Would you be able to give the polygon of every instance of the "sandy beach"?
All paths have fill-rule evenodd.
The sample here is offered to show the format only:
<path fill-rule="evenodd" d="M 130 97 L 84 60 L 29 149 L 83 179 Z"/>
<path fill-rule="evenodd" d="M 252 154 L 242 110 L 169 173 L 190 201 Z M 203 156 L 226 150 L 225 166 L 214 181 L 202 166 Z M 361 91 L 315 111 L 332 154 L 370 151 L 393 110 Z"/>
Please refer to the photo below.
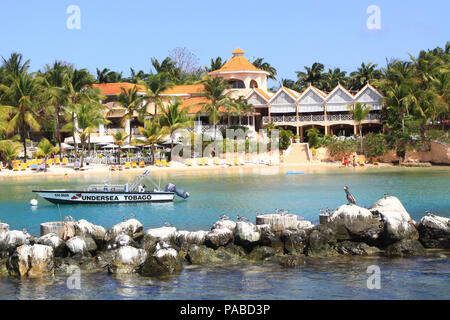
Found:
<path fill-rule="evenodd" d="M 341 167 L 341 162 L 314 162 L 310 164 L 301 163 L 295 164 L 291 163 L 287 164 L 282 163 L 278 165 L 274 165 L 254 164 L 248 163 L 239 166 L 217 165 L 200 166 L 195 164 L 190 167 L 180 162 L 172 161 L 169 167 L 160 167 L 153 165 L 149 165 L 144 168 L 136 168 L 111 171 L 108 165 L 87 165 L 83 171 L 73 169 L 73 165 L 64 166 L 54 165 L 48 168 L 46 172 L 42 171 L 31 171 L 29 168 L 24 171 L 15 171 L 3 169 L 0 173 L 0 178 L 27 178 L 51 176 L 70 176 L 89 175 L 93 174 L 97 175 L 108 174 L 120 175 L 133 174 L 139 174 L 147 170 L 166 172 L 185 172 L 206 173 L 219 170 L 233 171 L 237 171 L 259 169 L 277 169 L 285 171 L 290 170 L 296 171 L 314 168 L 337 168 Z M 367 164 L 363 167 L 354 167 L 358 169 L 384 167 L 393 167 L 393 164 L 382 164 L 376 165 Z"/>

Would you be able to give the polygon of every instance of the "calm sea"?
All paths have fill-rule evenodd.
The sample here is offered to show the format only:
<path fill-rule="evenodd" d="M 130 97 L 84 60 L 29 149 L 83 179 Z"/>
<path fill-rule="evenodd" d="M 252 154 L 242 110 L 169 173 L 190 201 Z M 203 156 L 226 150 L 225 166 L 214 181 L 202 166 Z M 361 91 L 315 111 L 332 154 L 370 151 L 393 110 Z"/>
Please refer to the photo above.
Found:
<path fill-rule="evenodd" d="M 386 193 L 398 197 L 415 220 L 420 220 L 427 209 L 438 215 L 450 217 L 450 171 L 448 167 L 389 169 L 339 169 L 307 168 L 302 175 L 286 175 L 286 169 L 266 167 L 252 170 L 237 168 L 232 171 L 219 169 L 206 172 L 168 172 L 159 174 L 157 170 L 152 176 L 157 184 L 171 182 L 188 191 L 192 196 L 187 200 L 178 199 L 172 203 L 150 204 L 91 205 L 61 205 L 62 216 L 71 216 L 77 220 L 82 218 L 108 228 L 133 214 L 143 223 L 145 228 L 161 227 L 166 221 L 181 230 L 207 230 L 224 213 L 233 219 L 240 214 L 254 222 L 257 213 L 271 213 L 280 208 L 318 224 L 318 210 L 329 207 L 333 209 L 346 202 L 343 186 L 347 184 L 361 206 L 369 206 Z M 82 275 L 81 290 L 67 290 L 66 276 L 58 276 L 52 281 L 35 281 L 8 279 L 0 279 L 0 299 L 228 299 L 414 299 L 450 299 L 450 262 L 448 253 L 437 252 L 427 257 L 404 259 L 366 258 L 342 258 L 330 260 L 308 260 L 304 266 L 296 269 L 285 269 L 273 264 L 255 265 L 221 268 L 189 267 L 177 276 L 161 279 L 143 278 L 139 276 L 115 277 L 105 274 Z M 63 188 L 83 188 L 90 184 L 115 183 L 125 183 L 133 180 L 133 175 L 119 175 L 113 173 L 105 175 L 35 178 L 0 178 L 0 221 L 10 224 L 12 230 L 26 228 L 31 234 L 39 235 L 39 223 L 59 220 L 60 215 L 56 206 L 40 198 L 38 208 L 30 208 L 29 201 L 35 197 L 30 191 L 34 189 Z M 381 290 L 367 290 L 368 265 L 378 265 L 381 270 Z"/>

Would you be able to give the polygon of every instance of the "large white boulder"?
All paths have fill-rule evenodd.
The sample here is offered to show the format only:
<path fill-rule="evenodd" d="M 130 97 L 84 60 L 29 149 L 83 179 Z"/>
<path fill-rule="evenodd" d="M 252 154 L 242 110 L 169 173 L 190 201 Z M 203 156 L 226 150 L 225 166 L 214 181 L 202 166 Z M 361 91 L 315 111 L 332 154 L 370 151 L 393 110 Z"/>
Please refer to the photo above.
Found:
<path fill-rule="evenodd" d="M 114 238 L 118 235 L 122 233 L 128 235 L 135 240 L 143 236 L 143 225 L 138 220 L 134 219 L 130 219 L 115 225 L 110 229 L 106 232 L 104 240 L 109 241 Z"/>
<path fill-rule="evenodd" d="M 140 268 L 140 273 L 145 276 L 158 276 L 166 274 L 170 274 L 178 272 L 182 270 L 182 260 L 178 253 L 175 249 L 171 248 L 162 248 L 157 250 L 151 255 L 148 256 L 141 269 Z"/>
<path fill-rule="evenodd" d="M 34 245 L 23 245 L 17 248 L 13 256 L 11 256 L 8 267 L 10 274 L 17 275 L 21 277 L 38 278 L 47 275 L 53 275 L 54 270 L 53 253 L 53 248 L 45 245 L 36 244 Z"/>
<path fill-rule="evenodd" d="M 222 220 L 215 222 L 212 227 L 211 230 L 218 229 L 226 228 L 234 232 L 234 231 L 236 227 L 236 223 L 235 221 L 227 220 Z"/>
<path fill-rule="evenodd" d="M 226 245 L 233 240 L 233 231 L 232 231 L 228 228 L 218 228 L 208 232 L 205 236 L 205 244 L 210 247 L 215 248 Z"/>
<path fill-rule="evenodd" d="M 371 206 L 370 211 L 375 214 L 380 215 L 384 223 L 384 230 L 385 242 L 390 243 L 405 239 L 412 239 L 417 240 L 419 237 L 418 231 L 415 227 L 414 222 L 398 198 L 392 196 L 390 197 L 380 199 Z"/>
<path fill-rule="evenodd" d="M 80 219 L 75 225 L 74 223 L 75 230 L 75 234 L 78 235 L 84 236 L 88 236 L 96 240 L 103 240 L 105 236 L 106 232 L 105 228 L 104 227 L 99 225 L 95 225 L 87 221 L 88 220 Z"/>
<path fill-rule="evenodd" d="M 37 239 L 36 243 L 52 247 L 54 251 L 55 256 L 64 256 L 66 252 L 67 248 L 67 247 L 64 241 L 55 234 L 53 233 L 49 233 Z"/>
<path fill-rule="evenodd" d="M 365 208 L 360 207 L 356 205 L 342 205 L 333 212 L 329 217 L 327 224 L 331 229 L 335 231 L 337 240 L 339 240 L 373 241 L 378 239 L 383 226 L 379 216 L 373 214 L 372 212 Z"/>
<path fill-rule="evenodd" d="M 147 253 L 144 249 L 139 249 L 129 246 L 123 246 L 116 250 L 115 251 L 113 262 L 110 264 L 109 269 L 110 272 L 116 274 L 125 274 L 137 272 L 139 268 L 143 265 L 147 257 Z"/>
<path fill-rule="evenodd" d="M 193 232 L 189 231 L 178 231 L 176 234 L 176 243 L 180 248 L 187 249 L 190 245 L 194 244 L 198 245 L 202 245 L 205 243 L 207 231 L 197 231 Z"/>
<path fill-rule="evenodd" d="M 250 246 L 255 244 L 259 241 L 261 237 L 261 233 L 257 226 L 249 222 L 238 222 L 235 229 L 234 234 L 235 242 L 245 247 Z"/>
<path fill-rule="evenodd" d="M 155 247 L 158 242 L 162 242 L 173 243 L 175 240 L 177 235 L 177 231 L 175 227 L 159 227 L 161 228 L 148 229 L 145 233 L 143 241 L 143 246 L 145 250 L 149 251 L 153 251 Z"/>
<path fill-rule="evenodd" d="M 69 239 L 66 243 L 66 244 L 69 250 L 72 255 L 79 254 L 85 254 L 88 252 L 88 248 L 86 243 L 84 239 L 82 237 L 76 236 Z"/>
<path fill-rule="evenodd" d="M 420 223 L 418 226 L 419 238 L 425 247 L 429 248 L 433 248 L 450 249 L 450 220 L 449 218 L 433 215 L 427 215 L 421 219 Z"/>
<path fill-rule="evenodd" d="M 10 230 L 12 231 L 8 231 L 0 233 L 0 252 L 4 251 L 9 253 L 12 254 L 16 248 L 22 245 L 26 244 L 30 244 L 31 241 L 33 237 L 29 234 L 21 231 L 15 230 Z"/>

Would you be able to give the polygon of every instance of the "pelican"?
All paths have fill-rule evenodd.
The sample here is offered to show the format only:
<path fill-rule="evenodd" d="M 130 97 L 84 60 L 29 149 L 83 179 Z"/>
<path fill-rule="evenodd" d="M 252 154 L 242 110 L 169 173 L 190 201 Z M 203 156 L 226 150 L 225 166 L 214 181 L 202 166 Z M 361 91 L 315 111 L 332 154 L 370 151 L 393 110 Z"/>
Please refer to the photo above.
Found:
<path fill-rule="evenodd" d="M 123 221 L 126 221 L 127 219 L 124 215 L 122 218 Z"/>
<path fill-rule="evenodd" d="M 387 199 L 388 194 L 386 193 L 384 193 L 384 199 Z"/>
<path fill-rule="evenodd" d="M 130 215 L 131 218 L 134 218 L 135 216 L 134 212 L 133 214 L 132 212 Z"/>
<path fill-rule="evenodd" d="M 353 204 L 356 205 L 356 200 L 354 196 L 349 192 L 348 186 L 344 186 L 344 189 L 346 193 L 346 197 L 349 203 L 349 204 Z"/>

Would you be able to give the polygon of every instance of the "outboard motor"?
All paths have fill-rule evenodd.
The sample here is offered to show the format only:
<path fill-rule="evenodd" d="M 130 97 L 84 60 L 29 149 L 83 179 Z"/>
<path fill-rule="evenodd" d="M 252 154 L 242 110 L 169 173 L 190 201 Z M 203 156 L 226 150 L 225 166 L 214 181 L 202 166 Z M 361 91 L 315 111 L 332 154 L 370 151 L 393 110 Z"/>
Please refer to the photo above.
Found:
<path fill-rule="evenodd" d="M 174 184 L 170 183 L 168 183 L 165 188 L 165 191 L 168 192 L 173 192 L 180 197 L 184 199 L 186 199 L 190 196 L 188 192 L 184 191 L 183 189 L 177 188 Z"/>

